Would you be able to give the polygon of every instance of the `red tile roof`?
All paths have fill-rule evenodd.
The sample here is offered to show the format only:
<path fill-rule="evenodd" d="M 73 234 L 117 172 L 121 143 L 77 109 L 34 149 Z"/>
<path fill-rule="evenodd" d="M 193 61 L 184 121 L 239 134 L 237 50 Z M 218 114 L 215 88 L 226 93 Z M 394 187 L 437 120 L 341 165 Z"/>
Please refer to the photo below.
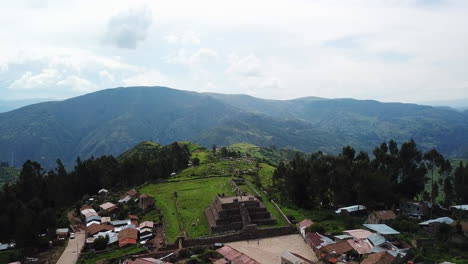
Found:
<path fill-rule="evenodd" d="M 392 264 L 395 259 L 392 255 L 385 251 L 377 253 L 369 255 L 367 255 L 369 256 L 360 263 L 362 264 Z"/>
<path fill-rule="evenodd" d="M 376 211 L 372 213 L 376 218 L 383 220 L 391 220 L 396 218 L 397 217 L 393 210 L 384 210 L 382 211 Z"/>
<path fill-rule="evenodd" d="M 357 240 L 350 239 L 346 240 L 350 245 L 352 247 L 361 255 L 366 254 L 370 254 L 372 249 L 371 245 L 367 242 L 364 240 Z"/>
<path fill-rule="evenodd" d="M 124 245 L 131 244 L 136 244 L 138 239 L 138 230 L 133 228 L 126 228 L 122 230 L 121 230 L 118 235 L 119 243 L 119 247 L 126 246 Z"/>
<path fill-rule="evenodd" d="M 348 252 L 353 250 L 353 247 L 345 240 L 340 240 L 335 243 L 324 246 L 322 250 L 323 250 L 329 254 L 338 254 L 340 255 Z"/>
<path fill-rule="evenodd" d="M 217 250 L 217 252 L 221 254 L 227 260 L 237 264 L 260 264 L 260 263 L 246 255 L 229 246 L 223 246 L 223 247 Z"/>
<path fill-rule="evenodd" d="M 103 225 L 92 223 L 94 224 L 92 224 L 86 228 L 87 233 L 92 236 L 93 235 L 103 231 L 110 231 L 114 230 L 114 227 L 110 225 Z"/>

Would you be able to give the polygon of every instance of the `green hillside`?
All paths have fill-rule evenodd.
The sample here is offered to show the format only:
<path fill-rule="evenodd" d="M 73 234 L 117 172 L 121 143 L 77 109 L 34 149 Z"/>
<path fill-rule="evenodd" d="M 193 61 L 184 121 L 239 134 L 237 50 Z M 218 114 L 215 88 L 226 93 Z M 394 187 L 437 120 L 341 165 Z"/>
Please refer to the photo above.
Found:
<path fill-rule="evenodd" d="M 120 160 L 130 159 L 133 158 L 140 159 L 145 156 L 149 155 L 150 153 L 157 152 L 161 149 L 162 146 L 156 143 L 149 141 L 145 141 L 125 152 L 121 155 L 119 157 Z"/>
<path fill-rule="evenodd" d="M 37 160 L 47 168 L 54 165 L 57 158 L 61 158 L 69 167 L 78 156 L 85 158 L 103 155 L 117 155 L 146 139 L 166 145 L 176 141 L 189 141 L 210 149 L 212 145 L 227 146 L 240 142 L 247 142 L 260 146 L 275 146 L 279 149 L 288 148 L 308 152 L 321 151 L 334 154 L 338 153 L 344 145 L 350 145 L 359 150 L 372 151 L 371 147 L 391 138 L 401 143 L 412 138 L 424 149 L 435 148 L 449 157 L 468 157 L 468 115 L 452 110 L 412 104 L 388 103 L 366 100 L 342 99 L 327 99 L 310 97 L 291 100 L 266 100 L 243 95 L 204 94 L 159 87 L 129 87 L 104 90 L 62 101 L 40 103 L 0 114 L 0 160 L 8 160 L 14 152 L 16 166 L 21 166 L 26 159 Z M 276 160 L 286 154 L 266 153 L 257 153 Z M 205 160 L 209 157 L 202 151 L 200 157 Z"/>

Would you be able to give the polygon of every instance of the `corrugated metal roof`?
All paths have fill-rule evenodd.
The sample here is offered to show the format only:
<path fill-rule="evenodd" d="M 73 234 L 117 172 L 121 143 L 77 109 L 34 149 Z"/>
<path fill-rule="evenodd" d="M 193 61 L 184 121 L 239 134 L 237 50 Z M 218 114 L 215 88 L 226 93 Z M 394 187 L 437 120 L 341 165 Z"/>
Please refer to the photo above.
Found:
<path fill-rule="evenodd" d="M 385 235 L 390 235 L 399 234 L 401 233 L 397 231 L 385 224 L 364 224 L 363 226 L 372 230 L 380 234 Z"/>
<path fill-rule="evenodd" d="M 58 228 L 60 229 L 56 229 L 56 233 L 68 233 L 69 232 L 69 228 Z"/>
<path fill-rule="evenodd" d="M 229 246 L 225 246 L 221 248 L 216 251 L 221 254 L 224 258 L 237 264 L 260 264 L 260 263 L 246 255 L 240 252 Z"/>
<path fill-rule="evenodd" d="M 363 205 L 352 205 L 354 206 L 343 207 L 336 210 L 336 211 L 334 212 L 338 214 L 344 212 L 342 211 L 353 212 L 364 210 L 368 209 Z"/>
<path fill-rule="evenodd" d="M 340 240 L 344 240 L 352 238 L 352 236 L 348 235 L 338 235 L 334 236 L 335 238 Z"/>
<path fill-rule="evenodd" d="M 335 242 L 331 239 L 318 233 L 307 233 L 306 237 L 308 241 L 312 244 L 312 246 L 318 249 L 319 249 L 324 246 L 327 245 L 334 243 Z"/>
<path fill-rule="evenodd" d="M 432 223 L 438 223 L 449 224 L 449 225 L 453 223 L 454 221 L 452 218 L 448 217 L 439 217 L 441 218 L 434 219 L 419 223 L 419 225 L 428 225 Z"/>
<path fill-rule="evenodd" d="M 368 237 L 368 239 L 374 246 L 378 246 L 384 243 L 387 240 L 384 237 L 378 234 L 372 234 L 372 235 Z"/>
<path fill-rule="evenodd" d="M 468 210 L 468 204 L 464 204 L 466 205 L 460 205 L 450 206 L 450 208 L 453 208 L 461 210 Z"/>
<path fill-rule="evenodd" d="M 116 207 L 116 205 L 110 202 L 106 202 L 106 203 L 100 205 L 100 208 L 104 209 L 102 210 L 107 210 L 113 207 Z"/>
<path fill-rule="evenodd" d="M 367 254 L 371 253 L 371 249 L 372 249 L 371 245 L 366 241 L 368 240 L 359 240 L 349 239 L 347 240 L 346 240 L 352 248 L 354 248 L 360 255 Z"/>
<path fill-rule="evenodd" d="M 351 236 L 355 239 L 359 240 L 363 239 L 367 239 L 369 236 L 373 234 L 373 233 L 367 230 L 361 229 L 356 229 L 352 230 L 347 230 L 342 232 L 348 234 Z"/>

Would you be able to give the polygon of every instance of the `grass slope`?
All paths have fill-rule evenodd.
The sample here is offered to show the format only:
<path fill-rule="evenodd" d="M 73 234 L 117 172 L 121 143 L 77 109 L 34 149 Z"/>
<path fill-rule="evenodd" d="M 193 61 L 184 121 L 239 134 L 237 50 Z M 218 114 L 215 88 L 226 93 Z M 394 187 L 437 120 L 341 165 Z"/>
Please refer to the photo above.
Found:
<path fill-rule="evenodd" d="M 159 184 L 150 184 L 145 186 L 138 191 L 145 193 L 155 198 L 157 207 L 161 209 L 161 213 L 165 216 L 166 234 L 169 241 L 172 241 L 184 231 L 188 233 L 189 237 L 197 237 L 203 235 L 208 234 L 208 226 L 204 211 L 214 199 L 218 193 L 224 193 L 228 195 L 232 195 L 231 187 L 227 184 L 230 177 L 216 177 L 212 178 L 206 178 L 190 180 L 186 179 L 179 181 L 168 182 Z M 177 192 L 177 208 L 176 203 L 175 192 Z"/>

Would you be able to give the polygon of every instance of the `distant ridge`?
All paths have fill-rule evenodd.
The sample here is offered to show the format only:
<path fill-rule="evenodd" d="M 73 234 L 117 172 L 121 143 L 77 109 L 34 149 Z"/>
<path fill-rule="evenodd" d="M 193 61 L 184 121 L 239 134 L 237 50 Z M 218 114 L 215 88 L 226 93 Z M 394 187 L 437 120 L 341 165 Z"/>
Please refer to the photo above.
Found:
<path fill-rule="evenodd" d="M 400 142 L 413 138 L 423 150 L 434 147 L 448 156 L 468 157 L 468 114 L 457 111 L 413 104 L 385 103 L 369 100 L 339 99 L 329 99 L 310 97 L 287 100 L 267 100 L 245 95 L 232 95 L 190 92 L 162 87 L 120 87 L 96 92 L 62 101 L 38 103 L 5 113 L 0 113 L 0 160 L 8 161 L 14 152 L 15 166 L 19 166 L 27 159 L 36 160 L 47 166 L 52 166 L 58 157 L 70 165 L 78 156 L 84 158 L 106 154 L 118 155 L 142 141 L 149 140 L 165 145 L 177 141 L 191 141 L 209 148 L 213 145 L 226 146 L 241 142 L 247 142 L 261 146 L 289 147 L 307 152 L 319 151 L 337 153 L 345 145 L 368 151 L 385 140 L 394 139 Z"/>

